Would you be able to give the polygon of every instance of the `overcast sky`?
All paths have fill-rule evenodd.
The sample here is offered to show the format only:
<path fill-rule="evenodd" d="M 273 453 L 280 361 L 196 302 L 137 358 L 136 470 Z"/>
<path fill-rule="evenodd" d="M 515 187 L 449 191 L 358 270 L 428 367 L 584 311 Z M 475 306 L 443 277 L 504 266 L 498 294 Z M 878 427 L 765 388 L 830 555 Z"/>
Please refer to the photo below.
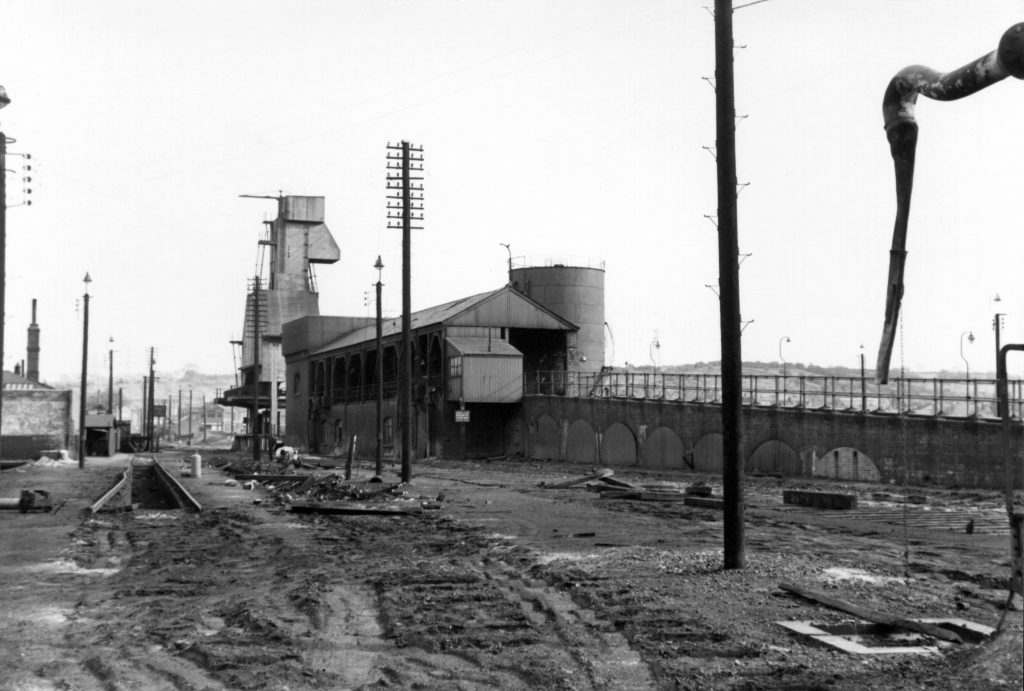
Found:
<path fill-rule="evenodd" d="M 32 153 L 32 206 L 23 206 L 22 157 L 9 157 L 5 367 L 23 359 L 32 298 L 39 298 L 43 381 L 80 371 L 82 277 L 91 273 L 90 370 L 102 377 L 112 336 L 117 372 L 142 372 L 149 346 L 157 347 L 157 371 L 230 372 L 234 367 L 229 340 L 240 335 L 247 278 L 254 273 L 258 234 L 276 209 L 270 201 L 240 199 L 239 194 L 325 195 L 327 223 L 342 250 L 340 263 L 318 267 L 322 314 L 366 314 L 376 255 L 384 257 L 385 314 L 400 313 L 400 233 L 385 230 L 385 144 L 407 138 L 425 149 L 426 225 L 413 239 L 413 309 L 420 309 L 506 284 L 507 242 L 516 256 L 592 259 L 606 262 L 606 318 L 615 337 L 608 364 L 669 364 L 719 359 L 717 262 L 715 166 L 715 117 L 713 0 L 450 0 L 274 1 L 0 0 L 0 81 L 13 101 L 0 115 L 12 152 Z M 769 0 L 735 12 L 738 175 L 743 186 L 739 199 L 740 278 L 744 360 L 778 361 L 781 338 L 786 361 L 856 366 L 862 343 L 871 367 L 881 332 L 895 203 L 892 165 L 882 126 L 881 99 L 891 75 L 914 62 L 947 72 L 993 50 L 1005 28 L 1024 19 L 1021 0 Z M 1007 313 L 1004 342 L 1024 342 L 1024 298 L 1020 160 L 1024 159 L 1024 84 L 1012 78 L 956 103 L 919 100 L 920 141 L 909 235 L 903 336 L 892 355 L 894 368 L 962 370 L 961 335 L 970 329 L 977 338 L 963 348 L 972 372 L 994 369 L 993 296 Z"/>

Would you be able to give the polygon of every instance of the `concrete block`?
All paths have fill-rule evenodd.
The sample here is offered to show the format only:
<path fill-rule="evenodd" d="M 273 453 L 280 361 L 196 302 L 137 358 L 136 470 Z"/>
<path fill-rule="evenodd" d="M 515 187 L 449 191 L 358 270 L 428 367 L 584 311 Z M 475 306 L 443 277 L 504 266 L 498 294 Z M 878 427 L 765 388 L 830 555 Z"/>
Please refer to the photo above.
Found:
<path fill-rule="evenodd" d="M 684 505 L 721 510 L 723 509 L 723 499 L 718 498 L 694 496 L 689 495 L 684 497 Z"/>
<path fill-rule="evenodd" d="M 853 509 L 857 507 L 857 496 L 853 494 L 848 494 L 812 491 L 798 490 L 783 490 L 783 503 L 824 509 L 843 510 Z"/>

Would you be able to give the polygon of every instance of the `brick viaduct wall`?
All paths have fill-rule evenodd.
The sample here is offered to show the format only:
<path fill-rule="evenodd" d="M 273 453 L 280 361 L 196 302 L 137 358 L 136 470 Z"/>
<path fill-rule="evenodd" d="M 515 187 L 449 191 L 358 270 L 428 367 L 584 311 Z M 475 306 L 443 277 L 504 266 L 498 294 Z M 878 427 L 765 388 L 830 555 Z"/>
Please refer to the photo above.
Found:
<path fill-rule="evenodd" d="M 934 483 L 945 486 L 1000 488 L 1004 486 L 1003 435 L 1000 423 L 984 420 L 866 414 L 857 412 L 760 407 L 743 408 L 743 458 L 746 471 L 775 471 L 790 475 L 819 476 L 887 482 Z M 721 469 L 721 418 L 719 405 L 708 404 L 549 396 L 527 396 L 522 407 L 523 450 L 527 456 L 610 465 L 634 465 L 642 467 L 670 467 L 715 472 Z M 1024 426 L 1018 421 L 1011 426 L 1011 451 L 1019 463 Z"/>

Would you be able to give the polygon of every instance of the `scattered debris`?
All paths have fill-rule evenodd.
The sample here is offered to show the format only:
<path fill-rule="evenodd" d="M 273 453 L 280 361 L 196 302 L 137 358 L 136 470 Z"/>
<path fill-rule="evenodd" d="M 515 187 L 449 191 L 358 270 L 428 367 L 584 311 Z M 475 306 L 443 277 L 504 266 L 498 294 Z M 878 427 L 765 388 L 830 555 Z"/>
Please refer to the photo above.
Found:
<path fill-rule="evenodd" d="M 819 642 L 853 654 L 935 654 L 940 651 L 937 645 L 920 645 L 924 642 L 916 634 L 907 634 L 890 625 L 874 623 L 852 622 L 833 624 L 825 624 L 807 621 L 781 621 L 775 623 L 796 633 L 811 637 Z M 995 632 L 994 628 L 957 618 L 933 618 L 929 619 L 911 620 L 918 624 L 930 625 L 948 632 L 957 631 L 963 639 L 973 643 L 980 643 L 990 638 Z"/>
<path fill-rule="evenodd" d="M 305 503 L 291 505 L 290 510 L 295 513 L 335 514 L 340 515 L 407 515 L 419 513 L 420 507 L 377 506 L 362 504 L 349 504 L 338 502 L 309 504 Z"/>
<path fill-rule="evenodd" d="M 651 501 L 679 501 L 687 503 L 692 499 L 700 498 L 693 495 L 710 496 L 712 489 L 706 482 L 695 483 L 688 487 L 683 487 L 682 483 L 664 482 L 631 483 L 609 477 L 602 477 L 594 481 L 588 482 L 586 486 L 588 490 L 600 493 L 602 499 L 629 499 Z M 710 502 L 720 502 L 720 500 L 711 499 Z"/>
<path fill-rule="evenodd" d="M 875 611 L 796 585 L 784 583 L 780 583 L 779 588 L 785 591 L 813 601 L 831 608 L 846 612 L 865 620 L 879 624 L 910 630 L 928 635 L 941 640 L 957 643 L 963 642 L 957 634 L 933 624 L 898 617 Z"/>
<path fill-rule="evenodd" d="M 574 479 L 558 483 L 549 483 L 542 481 L 539 486 L 552 489 L 559 488 L 566 488 L 570 487 L 594 480 L 600 480 L 611 477 L 615 472 L 609 468 L 594 468 L 590 474 Z"/>

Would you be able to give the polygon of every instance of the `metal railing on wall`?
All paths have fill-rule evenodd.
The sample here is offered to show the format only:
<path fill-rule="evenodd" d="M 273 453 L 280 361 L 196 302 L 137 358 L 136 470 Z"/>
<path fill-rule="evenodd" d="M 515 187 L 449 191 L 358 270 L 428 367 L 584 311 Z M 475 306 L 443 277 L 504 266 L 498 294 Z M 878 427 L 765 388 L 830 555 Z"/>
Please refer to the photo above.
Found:
<path fill-rule="evenodd" d="M 816 375 L 808 376 L 744 375 L 742 379 L 742 400 L 744 405 L 808 409 L 969 418 L 998 419 L 996 379 L 891 378 L 888 384 L 880 385 L 870 378 Z M 721 401 L 721 375 L 709 373 L 680 374 L 676 373 L 625 372 L 580 373 L 560 371 L 539 371 L 525 374 L 524 391 L 527 395 L 547 395 L 704 403 L 715 404 Z M 1008 381 L 1010 415 L 1016 419 L 1024 418 L 1024 379 Z"/>

